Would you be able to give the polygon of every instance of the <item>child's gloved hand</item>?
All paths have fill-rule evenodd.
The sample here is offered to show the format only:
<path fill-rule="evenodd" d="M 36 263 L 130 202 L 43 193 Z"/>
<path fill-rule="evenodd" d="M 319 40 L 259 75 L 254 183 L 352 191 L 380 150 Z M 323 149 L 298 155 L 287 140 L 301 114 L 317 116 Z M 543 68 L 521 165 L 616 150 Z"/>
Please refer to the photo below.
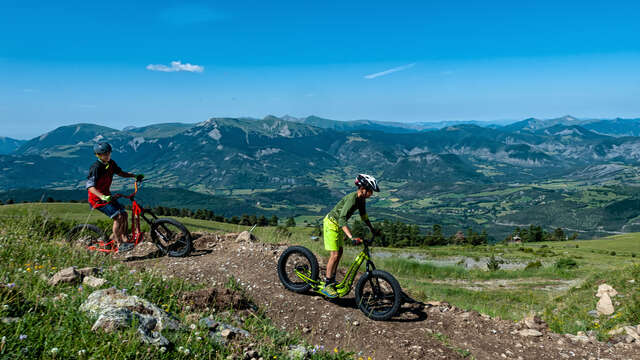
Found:
<path fill-rule="evenodd" d="M 140 182 L 141 181 L 144 179 L 144 174 L 139 174 L 137 175 L 136 176 L 136 181 Z"/>

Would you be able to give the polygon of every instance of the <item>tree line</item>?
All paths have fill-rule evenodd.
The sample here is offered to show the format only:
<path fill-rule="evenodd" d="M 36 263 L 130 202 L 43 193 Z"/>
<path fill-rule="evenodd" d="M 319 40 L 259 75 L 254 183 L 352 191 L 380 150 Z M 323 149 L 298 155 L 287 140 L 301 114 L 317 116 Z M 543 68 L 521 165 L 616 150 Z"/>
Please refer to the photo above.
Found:
<path fill-rule="evenodd" d="M 489 243 L 490 238 L 484 229 L 480 232 L 477 232 L 471 228 L 466 229 L 466 231 L 459 231 L 448 236 L 444 236 L 441 224 L 435 224 L 424 235 L 416 224 L 407 224 L 400 221 L 390 221 L 386 219 L 373 225 L 382 234 L 374 240 L 374 245 L 386 247 L 422 247 L 444 245 L 481 245 Z M 354 236 L 362 238 L 370 236 L 368 229 L 364 223 L 359 220 L 355 220 L 351 229 Z"/>
<path fill-rule="evenodd" d="M 575 232 L 570 236 L 567 235 L 563 229 L 558 227 L 551 232 L 547 232 L 539 225 L 531 225 L 527 228 L 516 228 L 513 233 L 505 238 L 505 242 L 514 241 L 517 237 L 523 242 L 531 242 L 554 241 L 559 241 L 576 240 L 579 235 Z"/>

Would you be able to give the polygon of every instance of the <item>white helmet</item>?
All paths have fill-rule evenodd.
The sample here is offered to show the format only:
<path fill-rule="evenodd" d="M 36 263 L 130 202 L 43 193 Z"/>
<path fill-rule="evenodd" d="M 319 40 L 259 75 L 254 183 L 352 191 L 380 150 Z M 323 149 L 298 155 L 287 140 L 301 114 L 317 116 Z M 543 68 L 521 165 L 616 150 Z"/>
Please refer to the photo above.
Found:
<path fill-rule="evenodd" d="M 355 180 L 355 185 L 359 187 L 363 187 L 363 188 L 377 192 L 381 191 L 380 190 L 377 183 L 376 179 L 373 176 L 365 174 L 359 174 Z"/>

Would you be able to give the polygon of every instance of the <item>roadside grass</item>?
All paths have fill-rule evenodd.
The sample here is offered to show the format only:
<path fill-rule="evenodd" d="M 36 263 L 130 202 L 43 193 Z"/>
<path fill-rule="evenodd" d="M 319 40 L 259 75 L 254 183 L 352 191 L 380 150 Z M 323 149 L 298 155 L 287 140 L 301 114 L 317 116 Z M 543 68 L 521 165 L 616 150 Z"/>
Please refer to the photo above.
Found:
<path fill-rule="evenodd" d="M 0 217 L 0 318 L 16 318 L 17 322 L 0 322 L 0 358 L 15 359 L 99 359 L 108 358 L 131 359 L 226 359 L 228 355 L 242 356 L 242 346 L 231 345 L 225 346 L 209 340 L 206 329 L 199 327 L 162 332 L 173 343 L 165 349 L 141 343 L 135 327 L 121 331 L 109 333 L 91 331 L 93 320 L 78 309 L 94 289 L 77 284 L 62 284 L 52 287 L 47 284 L 48 278 L 61 269 L 70 266 L 100 268 L 108 287 L 114 287 L 120 291 L 147 299 L 183 321 L 190 311 L 178 301 L 182 292 L 199 289 L 208 285 L 203 283 L 191 283 L 177 278 L 163 277 L 160 272 L 130 269 L 110 256 L 66 245 L 59 228 L 43 226 L 42 216 L 28 215 L 21 217 Z M 273 324 L 261 311 L 256 311 L 241 326 L 252 334 L 250 341 L 256 343 L 261 356 L 271 359 L 286 359 L 289 345 L 303 343 L 299 335 L 286 333 Z M 318 351 L 311 355 L 311 359 L 347 359 L 352 355 L 343 351 Z M 210 315 L 219 320 L 230 322 L 235 321 L 222 309 L 197 313 L 202 317 Z"/>

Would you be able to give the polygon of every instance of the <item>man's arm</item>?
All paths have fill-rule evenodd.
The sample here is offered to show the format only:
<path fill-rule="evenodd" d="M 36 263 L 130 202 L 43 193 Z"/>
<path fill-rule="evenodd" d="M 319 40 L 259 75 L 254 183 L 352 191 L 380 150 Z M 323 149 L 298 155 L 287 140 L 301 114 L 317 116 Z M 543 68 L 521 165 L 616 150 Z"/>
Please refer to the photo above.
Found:
<path fill-rule="evenodd" d="M 128 178 L 136 177 L 136 175 L 132 173 L 122 171 L 121 169 L 120 171 L 116 173 L 118 176 Z"/>
<path fill-rule="evenodd" d="M 90 192 L 102 200 L 107 202 L 111 200 L 111 196 L 106 196 L 99 191 L 93 186 L 92 186 L 88 188 L 89 193 Z"/>

